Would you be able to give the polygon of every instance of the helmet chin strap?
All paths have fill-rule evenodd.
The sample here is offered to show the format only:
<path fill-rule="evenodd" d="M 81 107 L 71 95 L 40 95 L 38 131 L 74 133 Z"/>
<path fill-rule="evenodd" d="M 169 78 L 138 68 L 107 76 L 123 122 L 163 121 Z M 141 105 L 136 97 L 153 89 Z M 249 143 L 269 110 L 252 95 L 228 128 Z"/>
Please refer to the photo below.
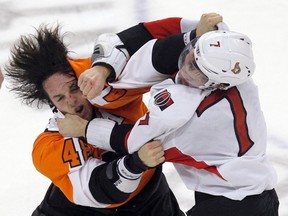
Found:
<path fill-rule="evenodd" d="M 230 85 L 231 84 L 223 83 L 219 83 L 221 84 L 217 84 L 216 88 L 222 90 L 227 90 L 227 89 Z"/>
<path fill-rule="evenodd" d="M 210 81 L 208 81 L 208 82 L 204 84 L 205 85 L 199 87 L 200 89 L 207 90 L 213 90 L 217 89 L 222 90 L 227 90 L 230 86 L 230 84 L 228 83 L 217 83 Z"/>

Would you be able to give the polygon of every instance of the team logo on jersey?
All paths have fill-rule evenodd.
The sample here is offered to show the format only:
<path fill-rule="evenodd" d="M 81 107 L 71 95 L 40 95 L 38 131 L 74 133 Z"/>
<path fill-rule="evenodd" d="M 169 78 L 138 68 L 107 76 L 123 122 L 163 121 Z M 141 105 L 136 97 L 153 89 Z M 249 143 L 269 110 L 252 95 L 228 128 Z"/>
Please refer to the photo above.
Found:
<path fill-rule="evenodd" d="M 161 92 L 154 96 L 154 104 L 160 108 L 161 110 L 162 111 L 166 109 L 168 107 L 174 103 L 174 102 L 171 98 L 171 93 L 169 92 L 165 89 L 166 90 L 161 91 Z"/>
<path fill-rule="evenodd" d="M 114 88 L 110 86 L 108 87 L 110 91 L 103 97 L 105 101 L 110 102 L 116 101 L 123 97 L 124 97 L 127 92 L 127 90 L 125 89 L 114 89 Z"/>

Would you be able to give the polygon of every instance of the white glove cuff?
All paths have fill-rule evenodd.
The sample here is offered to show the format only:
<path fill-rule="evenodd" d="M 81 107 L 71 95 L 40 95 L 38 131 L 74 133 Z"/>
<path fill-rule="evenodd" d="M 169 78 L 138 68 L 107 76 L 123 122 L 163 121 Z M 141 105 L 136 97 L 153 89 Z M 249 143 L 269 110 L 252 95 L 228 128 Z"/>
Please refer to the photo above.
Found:
<path fill-rule="evenodd" d="M 116 34 L 108 33 L 104 33 L 106 34 L 101 34 L 97 39 L 95 43 L 94 50 L 92 57 L 92 66 L 96 65 L 98 63 L 104 63 L 108 64 L 113 67 L 117 79 L 120 74 L 123 70 L 129 58 L 129 56 L 128 52 L 124 47 L 124 45 L 120 39 Z"/>
<path fill-rule="evenodd" d="M 125 166 L 125 162 L 124 164 L 125 157 L 124 157 L 117 162 L 117 171 L 119 176 L 119 180 L 118 181 L 114 183 L 119 190 L 126 193 L 132 193 L 137 187 L 139 185 L 141 174 L 137 174 L 131 173 Z"/>
<path fill-rule="evenodd" d="M 92 120 L 88 123 L 86 130 L 86 139 L 88 143 L 93 145 L 99 148 L 110 151 L 115 151 L 111 148 L 110 143 L 110 138 L 112 130 L 115 124 L 116 123 L 112 121 L 107 119 L 101 119 L 97 118 Z"/>

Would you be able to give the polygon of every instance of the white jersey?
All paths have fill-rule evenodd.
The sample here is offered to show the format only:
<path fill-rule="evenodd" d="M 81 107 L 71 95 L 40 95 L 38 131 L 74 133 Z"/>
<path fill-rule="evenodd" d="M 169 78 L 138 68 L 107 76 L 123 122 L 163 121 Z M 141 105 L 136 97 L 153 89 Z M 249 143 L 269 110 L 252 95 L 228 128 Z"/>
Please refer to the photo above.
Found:
<path fill-rule="evenodd" d="M 235 200 L 240 200 L 249 195 L 259 194 L 265 190 L 273 189 L 276 184 L 276 175 L 275 171 L 268 161 L 266 153 L 266 124 L 259 103 L 258 91 L 253 81 L 249 81 L 243 84 L 225 91 L 218 90 L 211 93 L 200 103 L 202 97 L 205 96 L 204 92 L 181 85 L 176 85 L 169 81 L 165 81 L 153 87 L 149 104 L 149 112 L 137 122 L 131 132 L 127 141 L 127 147 L 130 153 L 138 150 L 140 146 L 152 139 L 160 139 L 164 147 L 166 160 L 174 163 L 177 170 L 188 189 L 215 195 L 222 195 Z"/>
<path fill-rule="evenodd" d="M 142 145 L 153 139 L 161 140 L 165 153 L 166 160 L 174 163 L 177 170 L 188 189 L 215 195 L 222 195 L 235 200 L 240 200 L 249 195 L 259 194 L 266 190 L 274 188 L 276 184 L 276 175 L 275 171 L 267 159 L 266 150 L 267 139 L 266 130 L 266 124 L 260 106 L 257 88 L 252 80 L 226 91 L 219 90 L 211 92 L 176 84 L 171 80 L 166 80 L 162 83 L 156 84 L 164 79 L 166 75 L 158 73 L 151 61 L 155 40 L 151 40 L 139 49 L 131 58 L 125 68 L 123 73 L 119 75 L 118 80 L 112 83 L 113 88 L 136 89 L 154 85 L 151 90 L 151 98 L 149 102 L 149 112 L 137 121 L 126 140 L 126 147 L 130 153 L 137 151 Z M 91 123 L 86 134 L 88 142 L 102 148 L 111 150 L 109 133 L 113 130 L 111 126 L 107 126 L 102 122 L 97 125 L 95 121 L 94 128 Z M 91 138 L 95 133 L 101 134 L 100 138 Z"/>

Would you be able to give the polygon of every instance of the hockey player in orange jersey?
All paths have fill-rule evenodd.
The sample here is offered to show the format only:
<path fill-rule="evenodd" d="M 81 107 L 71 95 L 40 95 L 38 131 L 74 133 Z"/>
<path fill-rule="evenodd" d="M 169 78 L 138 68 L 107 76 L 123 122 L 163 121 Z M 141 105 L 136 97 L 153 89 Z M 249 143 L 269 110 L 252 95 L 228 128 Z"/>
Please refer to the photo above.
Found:
<path fill-rule="evenodd" d="M 161 166 L 152 168 L 164 161 L 162 147 L 156 142 L 151 142 L 135 154 L 127 155 L 116 154 L 112 152 L 103 151 L 88 144 L 83 137 L 64 137 L 60 134 L 56 119 L 70 114 L 80 116 L 84 121 L 88 121 L 95 117 L 112 119 L 118 122 L 132 122 L 105 111 L 95 108 L 83 96 L 77 85 L 77 78 L 67 58 L 68 52 L 61 39 L 59 26 L 52 28 L 41 26 L 37 31 L 36 36 L 22 36 L 13 48 L 11 61 L 7 68 L 7 73 L 12 85 L 12 91 L 16 92 L 27 105 L 32 105 L 35 100 L 39 105 L 43 103 L 49 104 L 54 113 L 45 130 L 36 140 L 33 149 L 33 161 L 37 170 L 49 178 L 54 184 L 50 188 L 46 197 L 43 202 L 32 215 L 127 215 L 131 214 L 144 215 L 158 215 L 164 211 L 166 215 L 177 216 L 183 215 L 174 196 L 169 187 L 162 172 Z M 136 115 L 142 115 L 146 108 L 145 109 Z M 77 129 L 77 123 L 72 126 Z"/>

